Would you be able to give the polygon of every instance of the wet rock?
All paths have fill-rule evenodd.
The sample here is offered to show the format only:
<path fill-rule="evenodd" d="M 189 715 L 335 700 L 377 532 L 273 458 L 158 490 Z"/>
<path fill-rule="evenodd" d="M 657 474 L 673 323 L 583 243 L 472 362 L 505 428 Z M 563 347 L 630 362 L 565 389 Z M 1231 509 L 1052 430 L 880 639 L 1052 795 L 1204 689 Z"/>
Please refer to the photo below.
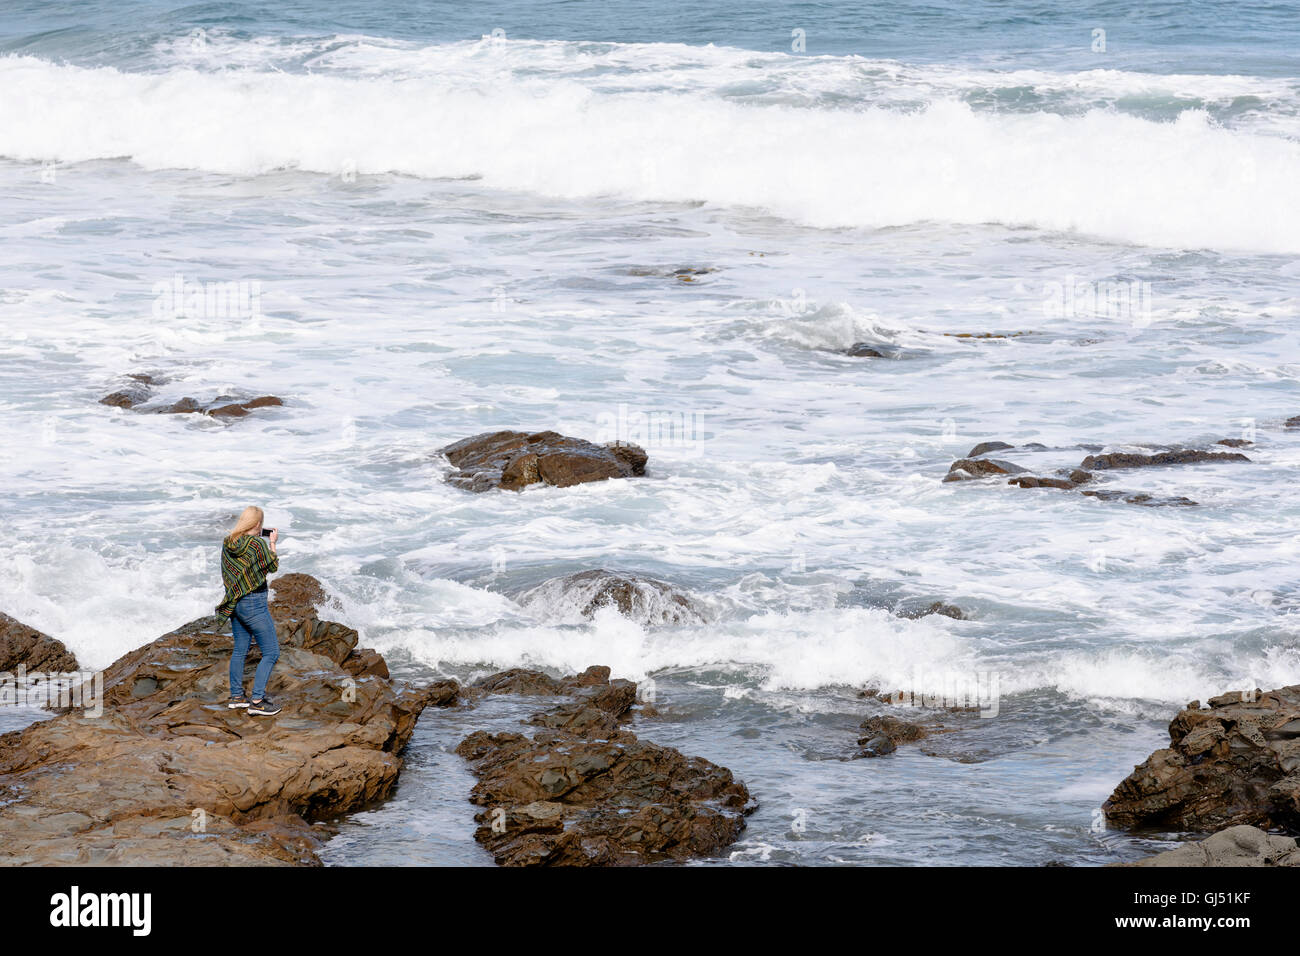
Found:
<path fill-rule="evenodd" d="M 683 267 L 670 270 L 647 268 L 634 268 L 629 271 L 629 275 L 641 277 L 663 277 L 674 278 L 682 282 L 694 282 L 698 277 L 721 271 L 716 267 Z"/>
<path fill-rule="evenodd" d="M 1235 448 L 1252 446 L 1254 443 L 1248 440 L 1242 439 L 1223 439 L 1216 442 L 1216 444 Z"/>
<path fill-rule="evenodd" d="M 934 601 L 927 604 L 919 605 L 909 603 L 899 607 L 896 612 L 898 616 L 910 619 L 918 619 L 925 616 L 936 614 L 959 620 L 966 620 L 967 616 L 961 609 L 953 605 L 940 601 Z"/>
<path fill-rule="evenodd" d="M 908 353 L 904 349 L 894 346 L 881 343 L 857 342 L 846 349 L 840 350 L 841 354 L 853 357 L 859 357 L 893 359 L 900 359 L 906 357 Z"/>
<path fill-rule="evenodd" d="M 1286 419 L 1285 426 L 1287 429 L 1300 428 L 1300 415 Z"/>
<path fill-rule="evenodd" d="M 608 680 L 608 668 L 590 669 L 585 674 L 555 682 L 574 688 L 574 700 L 530 719 L 539 729 L 535 734 L 474 732 L 456 748 L 478 778 L 469 798 L 478 806 L 476 838 L 501 866 L 611 866 L 682 860 L 713 853 L 735 841 L 744 826 L 744 815 L 752 809 L 747 789 L 725 768 L 637 738 L 618 726 L 635 702 L 636 685 L 630 681 Z M 516 685 L 520 672 L 504 680 L 486 678 L 485 685 Z M 591 682 L 599 674 L 606 680 Z"/>
<path fill-rule="evenodd" d="M 1121 501 L 1131 504 L 1150 507 L 1163 507 L 1198 506 L 1197 502 L 1183 496 L 1154 496 L 1148 493 L 1130 493 L 1118 490 L 1102 489 L 1090 489 L 1079 492 L 1084 496 L 1110 501 Z"/>
<path fill-rule="evenodd" d="M 278 407 L 284 404 L 280 398 L 273 396 L 262 396 L 243 402 L 237 402 L 206 408 L 207 415 L 220 418 L 237 418 L 246 416 L 251 411 L 259 408 L 272 407 Z"/>
<path fill-rule="evenodd" d="M 608 685 L 611 671 L 607 666 L 594 665 L 580 674 L 558 679 L 540 671 L 521 668 L 515 668 L 489 675 L 473 682 L 472 687 L 487 693 L 517 694 L 531 696 L 567 695 L 586 687 Z"/>
<path fill-rule="evenodd" d="M 875 715 L 864 720 L 860 726 L 861 734 L 858 740 L 859 750 L 855 757 L 872 757 L 883 756 L 893 752 L 897 749 L 898 744 L 918 741 L 928 736 L 931 731 L 920 724 L 907 721 L 888 715 Z"/>
<path fill-rule="evenodd" d="M 1006 339 L 1018 337 L 1030 334 L 1027 330 L 1010 333 L 941 333 L 946 336 L 964 339 Z"/>
<path fill-rule="evenodd" d="M 1251 462 L 1246 456 L 1236 452 L 1215 452 L 1189 449 L 1178 451 L 1160 452 L 1149 455 L 1134 453 L 1116 453 L 1088 456 L 1081 463 L 1080 467 L 1085 470 L 1099 470 L 1118 469 L 1212 462 Z"/>
<path fill-rule="evenodd" d="M 1009 479 L 1008 484 L 1024 488 L 1050 488 L 1071 490 L 1077 487 L 1073 481 L 1066 479 L 1032 476 L 1021 476 Z"/>
<path fill-rule="evenodd" d="M 449 445 L 440 450 L 456 470 L 446 478 L 449 483 L 466 490 L 480 492 L 498 488 L 517 491 L 529 485 L 539 483 L 562 487 L 588 482 L 644 475 L 648 455 L 638 446 L 618 442 L 601 445 L 549 431 L 534 433 L 514 431 L 500 431 L 477 435 Z"/>
<path fill-rule="evenodd" d="M 966 458 L 976 458 L 991 451 L 1014 449 L 1015 446 L 1001 441 L 989 441 L 977 444 L 968 454 Z"/>
<path fill-rule="evenodd" d="M 1094 476 L 1092 473 L 1082 469 L 1073 469 L 1068 474 L 1068 479 L 1076 485 L 1090 482 L 1094 480 Z"/>
<path fill-rule="evenodd" d="M 655 579 L 600 569 L 581 572 L 550 579 L 518 596 L 519 603 L 531 609 L 561 616 L 590 619 L 600 607 L 613 606 L 621 614 L 644 625 L 673 625 L 702 623 L 706 618 L 704 609 L 694 597 L 670 584 Z"/>
<path fill-rule="evenodd" d="M 955 461 L 950 467 L 949 474 L 942 480 L 946 482 L 975 479 L 999 475 L 1010 475 L 1025 472 L 1027 469 L 1006 461 L 980 458 L 966 458 Z"/>
<path fill-rule="evenodd" d="M 1121 827 L 1154 826 L 1195 831 L 1217 830 L 1240 824 L 1300 831 L 1300 683 L 1263 693 L 1234 692 L 1210 699 L 1208 708 L 1181 710 L 1169 725 L 1171 747 L 1156 751 L 1120 784 L 1103 806 L 1107 821 Z"/>
<path fill-rule="evenodd" d="M 22 665 L 28 672 L 55 673 L 70 673 L 78 670 L 78 664 L 75 657 L 61 641 L 22 623 L 4 613 L 0 613 L 0 672 L 14 672 Z"/>
<path fill-rule="evenodd" d="M 337 623 L 287 617 L 286 604 L 272 608 L 278 630 L 298 639 L 284 646 L 269 691 L 285 708 L 277 717 L 261 718 L 226 707 L 230 635 L 216 632 L 213 616 L 195 621 L 123 656 L 102 673 L 103 713 L 74 708 L 0 738 L 0 789 L 9 795 L 0 805 L 0 862 L 15 864 L 316 864 L 317 831 L 309 823 L 367 806 L 391 792 L 402 766 L 400 755 L 428 695 L 375 676 L 356 677 L 341 665 L 354 655 L 356 631 Z M 245 666 L 249 682 L 260 655 L 253 649 Z"/>
<path fill-rule="evenodd" d="M 1300 866 L 1300 850 L 1295 839 L 1266 832 L 1253 826 L 1240 825 L 1227 828 L 1203 840 L 1186 844 L 1137 861 L 1109 865 L 1119 867 L 1175 867 L 1179 868 L 1214 867 Z"/>

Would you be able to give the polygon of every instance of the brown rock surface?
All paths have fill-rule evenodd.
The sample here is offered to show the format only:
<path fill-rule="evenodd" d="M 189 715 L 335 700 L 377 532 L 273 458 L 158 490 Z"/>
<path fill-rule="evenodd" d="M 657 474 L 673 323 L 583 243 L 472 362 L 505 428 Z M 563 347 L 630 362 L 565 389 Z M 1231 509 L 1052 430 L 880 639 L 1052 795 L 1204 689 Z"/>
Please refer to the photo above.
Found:
<path fill-rule="evenodd" d="M 474 835 L 500 865 L 529 866 L 635 865 L 664 860 L 679 861 L 720 850 L 736 839 L 751 808 L 748 791 L 729 771 L 701 758 L 686 757 L 674 749 L 649 743 L 620 728 L 637 696 L 634 682 L 608 679 L 608 668 L 589 668 L 586 673 L 547 684 L 518 669 L 482 680 L 480 686 L 498 688 L 533 686 L 567 688 L 573 699 L 530 720 L 541 729 L 533 734 L 475 732 L 463 740 L 456 752 L 468 760 L 478 780 L 469 799 L 485 809 L 475 816 L 480 825 Z"/>
<path fill-rule="evenodd" d="M 30 672 L 35 671 L 46 673 L 70 673 L 78 670 L 78 664 L 75 658 L 60 641 L 24 624 L 5 614 L 0 612 L 0 672 L 12 672 L 22 665 Z"/>
<path fill-rule="evenodd" d="M 1192 842 L 1137 861 L 1109 865 L 1119 867 L 1152 867 L 1159 868 L 1291 866 L 1300 866 L 1300 850 L 1295 839 L 1268 833 L 1253 826 L 1239 825 L 1225 829 L 1201 841 Z"/>
<path fill-rule="evenodd" d="M 1181 450 L 1183 451 L 1162 452 L 1149 455 L 1133 453 L 1116 453 L 1088 456 L 1081 462 L 1080 467 L 1089 471 L 1211 462 L 1251 462 L 1247 456 L 1234 452 L 1215 452 L 1199 450 Z"/>
<path fill-rule="evenodd" d="M 1121 827 L 1154 826 L 1206 832 L 1240 824 L 1300 831 L 1300 684 L 1245 696 L 1237 691 L 1211 699 L 1207 708 L 1188 708 L 1180 711 L 1170 724 L 1171 747 L 1156 751 L 1119 785 L 1103 806 L 1107 821 Z"/>
<path fill-rule="evenodd" d="M 285 709 L 276 717 L 264 718 L 226 708 L 230 636 L 214 631 L 215 617 L 197 620 L 123 656 L 103 673 L 103 712 L 69 710 L 0 739 L 0 864 L 313 864 L 317 839 L 309 822 L 356 810 L 388 795 L 403 764 L 399 756 L 423 707 L 446 697 L 436 686 L 420 692 L 373 675 L 356 676 L 345 666 L 356 657 L 357 631 L 310 615 L 294 616 L 293 604 L 277 603 L 272 612 L 284 646 L 269 689 Z M 250 678 L 259 656 L 254 648 L 246 665 Z M 289 582 L 307 590 L 308 581 Z"/>
<path fill-rule="evenodd" d="M 562 487 L 587 482 L 644 475 L 647 455 L 639 446 L 616 442 L 602 445 L 548 431 L 533 433 L 514 431 L 499 431 L 474 436 L 446 446 L 440 450 L 456 470 L 445 479 L 454 486 L 477 492 L 499 488 L 518 491 L 530 484 L 542 483 Z"/>

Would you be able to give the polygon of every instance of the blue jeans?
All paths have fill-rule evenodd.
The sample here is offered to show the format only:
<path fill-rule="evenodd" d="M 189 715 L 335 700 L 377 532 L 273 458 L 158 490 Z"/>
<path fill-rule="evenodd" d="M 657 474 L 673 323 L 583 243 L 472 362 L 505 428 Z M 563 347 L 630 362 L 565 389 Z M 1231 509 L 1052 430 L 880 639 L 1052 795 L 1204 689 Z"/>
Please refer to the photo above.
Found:
<path fill-rule="evenodd" d="M 279 646 L 274 623 L 269 613 L 266 592 L 245 595 L 236 603 L 231 620 L 234 642 L 230 666 L 230 692 L 232 697 L 243 695 L 243 674 L 245 661 L 252 639 L 256 640 L 261 653 L 261 660 L 255 672 L 252 700 L 261 700 L 265 694 L 267 681 L 279 656 Z"/>

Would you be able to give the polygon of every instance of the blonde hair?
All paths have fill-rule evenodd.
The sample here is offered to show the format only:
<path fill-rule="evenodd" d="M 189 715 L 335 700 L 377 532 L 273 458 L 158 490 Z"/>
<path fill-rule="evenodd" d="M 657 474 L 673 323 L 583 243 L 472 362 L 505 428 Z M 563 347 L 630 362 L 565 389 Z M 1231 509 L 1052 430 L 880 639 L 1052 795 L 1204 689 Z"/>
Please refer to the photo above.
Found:
<path fill-rule="evenodd" d="M 255 532 L 262 527 L 264 520 L 264 511 L 258 506 L 248 506 L 243 511 L 234 527 L 228 535 L 226 540 L 232 540 L 243 535 Z"/>

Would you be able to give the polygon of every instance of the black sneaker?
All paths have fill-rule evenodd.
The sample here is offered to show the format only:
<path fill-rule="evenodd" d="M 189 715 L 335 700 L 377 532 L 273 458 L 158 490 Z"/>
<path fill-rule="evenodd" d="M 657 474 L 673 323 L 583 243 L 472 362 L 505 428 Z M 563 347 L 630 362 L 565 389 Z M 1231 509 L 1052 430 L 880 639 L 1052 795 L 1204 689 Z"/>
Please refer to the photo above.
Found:
<path fill-rule="evenodd" d="M 241 695 L 231 697 L 228 701 L 227 706 L 230 709 L 245 708 L 249 707 L 250 702 L 246 696 Z"/>
<path fill-rule="evenodd" d="M 252 702 L 249 706 L 248 711 L 249 715 L 272 716 L 280 713 L 282 708 L 273 702 L 271 698 L 267 695 L 260 700 Z"/>

